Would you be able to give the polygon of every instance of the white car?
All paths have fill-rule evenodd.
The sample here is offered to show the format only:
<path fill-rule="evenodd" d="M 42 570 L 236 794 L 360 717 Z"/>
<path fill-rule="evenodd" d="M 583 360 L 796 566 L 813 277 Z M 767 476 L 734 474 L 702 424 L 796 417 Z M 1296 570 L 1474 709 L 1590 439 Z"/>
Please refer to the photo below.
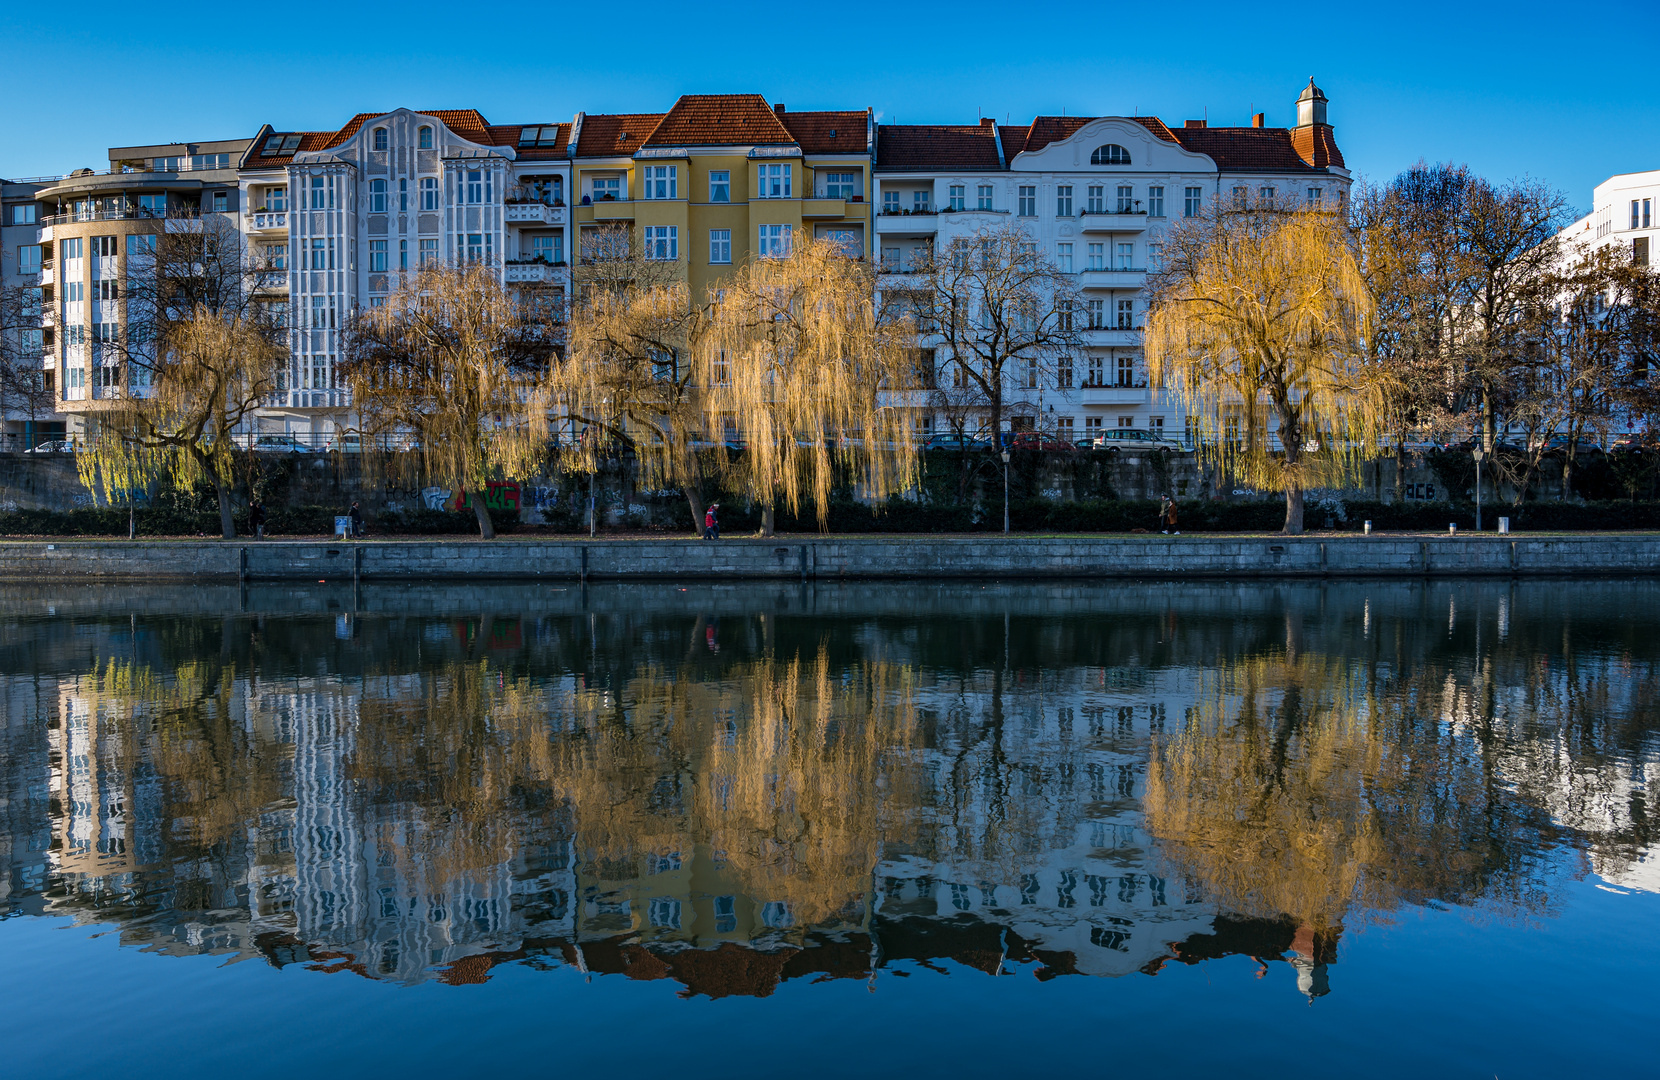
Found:
<path fill-rule="evenodd" d="M 47 441 L 25 451 L 25 453 L 73 453 L 77 451 L 73 440 L 64 440 L 53 440 Z"/>
<path fill-rule="evenodd" d="M 1094 448 L 1116 452 L 1125 450 L 1134 451 L 1160 450 L 1181 452 L 1184 448 L 1178 441 L 1166 437 L 1161 433 L 1142 429 L 1126 428 L 1106 429 L 1092 444 Z"/>

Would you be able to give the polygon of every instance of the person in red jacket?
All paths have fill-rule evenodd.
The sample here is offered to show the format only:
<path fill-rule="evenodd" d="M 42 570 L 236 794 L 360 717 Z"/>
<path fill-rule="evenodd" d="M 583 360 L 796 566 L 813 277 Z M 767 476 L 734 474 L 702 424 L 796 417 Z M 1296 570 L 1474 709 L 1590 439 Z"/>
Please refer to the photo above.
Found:
<path fill-rule="evenodd" d="M 718 503 L 711 503 L 706 510 L 703 535 L 704 540 L 719 540 L 719 529 L 717 517 Z"/>

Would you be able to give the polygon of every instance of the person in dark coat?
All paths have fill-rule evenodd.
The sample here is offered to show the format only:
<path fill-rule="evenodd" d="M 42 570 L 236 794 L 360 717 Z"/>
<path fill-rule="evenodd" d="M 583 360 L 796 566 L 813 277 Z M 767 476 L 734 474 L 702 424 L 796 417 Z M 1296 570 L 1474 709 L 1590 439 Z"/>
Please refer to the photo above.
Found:
<path fill-rule="evenodd" d="M 1172 533 L 1179 535 L 1177 527 L 1177 506 L 1172 498 L 1167 494 L 1162 497 L 1160 515 L 1164 533 Z"/>
<path fill-rule="evenodd" d="M 265 509 L 262 502 L 255 500 L 249 505 L 248 524 L 256 539 L 263 539 L 263 533 L 265 522 Z"/>
<path fill-rule="evenodd" d="M 351 504 L 349 515 L 351 522 L 352 534 L 354 538 L 360 538 L 363 534 L 363 519 L 359 504 L 355 501 Z"/>

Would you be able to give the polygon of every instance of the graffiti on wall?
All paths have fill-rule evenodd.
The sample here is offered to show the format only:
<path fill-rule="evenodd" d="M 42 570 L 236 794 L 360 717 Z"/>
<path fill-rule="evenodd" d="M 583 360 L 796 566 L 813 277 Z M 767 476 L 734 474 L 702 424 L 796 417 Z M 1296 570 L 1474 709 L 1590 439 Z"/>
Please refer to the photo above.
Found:
<path fill-rule="evenodd" d="M 484 504 L 487 509 L 497 511 L 517 511 L 521 504 L 521 486 L 515 481 L 490 481 L 484 497 Z M 472 508 L 472 498 L 463 488 L 452 493 L 449 489 L 427 488 L 422 493 L 424 504 L 430 509 L 445 509 L 457 511 Z"/>

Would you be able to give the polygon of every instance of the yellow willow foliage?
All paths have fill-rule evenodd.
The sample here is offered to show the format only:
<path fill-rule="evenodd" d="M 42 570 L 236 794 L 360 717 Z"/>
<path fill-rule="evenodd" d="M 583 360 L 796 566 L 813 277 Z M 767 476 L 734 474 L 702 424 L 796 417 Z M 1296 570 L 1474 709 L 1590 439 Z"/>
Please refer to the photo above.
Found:
<path fill-rule="evenodd" d="M 550 324 L 528 313 L 501 283 L 495 270 L 483 263 L 457 266 L 434 266 L 403 276 L 384 307 L 367 310 L 354 323 L 349 334 L 348 361 L 343 366 L 364 433 L 400 445 L 413 445 L 414 453 L 387 458 L 365 455 L 372 463 L 419 467 L 423 479 L 480 492 L 489 481 L 533 475 L 539 466 L 546 432 L 546 415 L 526 407 L 540 392 L 554 344 Z"/>
<path fill-rule="evenodd" d="M 231 435 L 275 388 L 288 354 L 270 324 L 259 319 L 198 306 L 188 317 L 167 325 L 150 364 L 127 361 L 128 375 L 140 367 L 147 368 L 149 387 L 142 395 L 127 394 L 98 400 L 96 433 L 76 461 L 82 482 L 111 500 L 161 479 L 185 489 L 202 482 L 227 490 L 234 481 L 236 443 Z"/>
<path fill-rule="evenodd" d="M 1492 850 L 1494 824 L 1486 792 L 1494 778 L 1468 749 L 1449 742 L 1435 723 L 1410 724 L 1394 704 L 1369 697 L 1364 674 L 1328 657 L 1280 656 L 1241 661 L 1200 686 L 1198 706 L 1184 731 L 1154 747 L 1143 805 L 1147 829 L 1158 839 L 1161 855 L 1227 908 L 1263 918 L 1287 915 L 1318 930 L 1337 926 L 1351 909 L 1384 912 L 1429 898 L 1458 902 L 1491 895 L 1514 870 L 1504 852 Z"/>
<path fill-rule="evenodd" d="M 391 852 L 401 873 L 440 892 L 450 883 L 512 861 L 533 839 L 538 827 L 519 804 L 524 793 L 551 790 L 553 760 L 546 730 L 547 705 L 544 693 L 526 679 L 508 677 L 483 661 L 450 664 L 422 679 L 417 691 L 404 679 L 364 678 L 348 771 L 371 801 L 393 801 L 404 811 L 383 849 Z"/>
<path fill-rule="evenodd" d="M 1379 435 L 1387 417 L 1384 397 L 1368 378 L 1364 361 L 1373 303 L 1338 216 L 1318 211 L 1262 209 L 1214 212 L 1177 233 L 1167 246 L 1169 267 L 1157 280 L 1144 334 L 1150 380 L 1178 395 L 1199 429 L 1202 454 L 1255 487 L 1290 492 L 1321 485 L 1339 486 L 1355 476 L 1361 460 L 1376 455 Z M 1270 448 L 1270 420 L 1277 422 L 1282 451 Z"/>
<path fill-rule="evenodd" d="M 719 683 L 676 679 L 673 672 L 644 669 L 612 698 L 588 691 L 577 711 L 586 738 L 560 742 L 560 785 L 576 806 L 578 849 L 615 866 L 704 844 L 723 853 L 735 885 L 750 895 L 789 900 L 798 923 L 824 922 L 869 895 L 871 873 L 885 841 L 907 842 L 915 831 L 906 809 L 916 803 L 919 780 L 910 751 L 917 743 L 910 671 L 899 665 L 868 663 L 850 672 L 834 670 L 823 653 L 806 659 L 753 661 L 728 671 Z"/>
<path fill-rule="evenodd" d="M 810 499 L 824 523 L 831 491 L 839 478 L 851 477 L 870 498 L 882 500 L 913 485 L 919 464 L 903 400 L 915 381 L 911 324 L 877 317 L 871 265 L 848 257 L 830 240 L 801 241 L 788 257 L 750 260 L 728 283 L 695 347 L 701 379 L 708 388 L 704 424 L 713 439 L 730 429 L 743 441 L 746 450 L 729 462 L 728 483 L 769 508 L 782 504 L 795 514 Z"/>

